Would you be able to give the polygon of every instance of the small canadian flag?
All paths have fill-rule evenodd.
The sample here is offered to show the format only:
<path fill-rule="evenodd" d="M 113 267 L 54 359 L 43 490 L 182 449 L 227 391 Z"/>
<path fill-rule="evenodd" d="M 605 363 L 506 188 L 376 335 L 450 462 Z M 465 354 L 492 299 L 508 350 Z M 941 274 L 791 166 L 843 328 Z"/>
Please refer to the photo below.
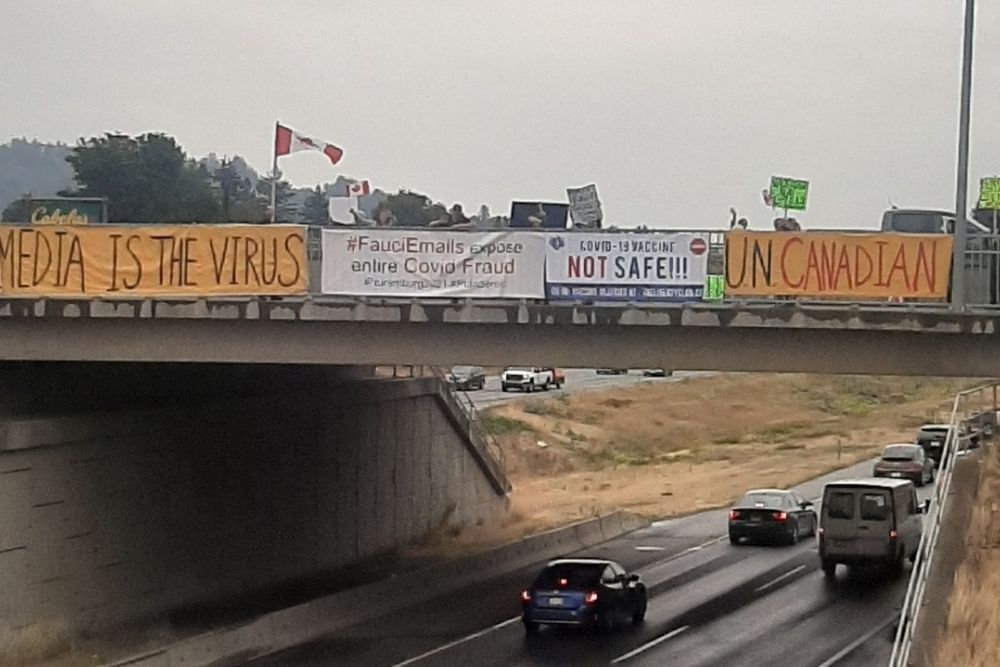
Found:
<path fill-rule="evenodd" d="M 348 196 L 362 196 L 370 194 L 370 190 L 369 181 L 365 180 L 358 182 L 359 181 L 351 182 L 348 186 Z"/>
<path fill-rule="evenodd" d="M 275 137 L 275 158 L 304 150 L 317 150 L 326 155 L 334 165 L 340 161 L 343 155 L 343 150 L 335 145 L 303 135 L 277 122 Z"/>

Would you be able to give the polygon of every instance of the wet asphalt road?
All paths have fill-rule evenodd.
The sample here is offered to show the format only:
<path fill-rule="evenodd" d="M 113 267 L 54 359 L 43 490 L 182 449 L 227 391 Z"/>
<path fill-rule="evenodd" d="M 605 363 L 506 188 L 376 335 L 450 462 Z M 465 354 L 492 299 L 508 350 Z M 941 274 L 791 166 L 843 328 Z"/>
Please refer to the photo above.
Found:
<path fill-rule="evenodd" d="M 252 662 L 256 667 L 337 665 L 395 667 L 580 665 L 703 666 L 862 667 L 886 663 L 891 646 L 892 621 L 905 594 L 906 576 L 893 581 L 871 572 L 854 572 L 841 567 L 835 582 L 827 582 L 820 571 L 814 540 L 807 539 L 793 547 L 733 546 L 722 539 L 726 523 L 726 510 L 717 510 L 662 522 L 578 554 L 613 558 L 641 574 L 650 594 L 646 623 L 608 636 L 546 628 L 536 637 L 526 638 L 519 620 L 519 594 L 543 563 L 499 577 L 484 576 L 482 582 L 357 625 L 325 639 Z M 823 483 L 832 479 L 868 475 L 871 463 L 864 463 L 796 487 L 807 498 L 818 499 Z M 928 496 L 929 487 L 920 491 L 921 498 Z"/>

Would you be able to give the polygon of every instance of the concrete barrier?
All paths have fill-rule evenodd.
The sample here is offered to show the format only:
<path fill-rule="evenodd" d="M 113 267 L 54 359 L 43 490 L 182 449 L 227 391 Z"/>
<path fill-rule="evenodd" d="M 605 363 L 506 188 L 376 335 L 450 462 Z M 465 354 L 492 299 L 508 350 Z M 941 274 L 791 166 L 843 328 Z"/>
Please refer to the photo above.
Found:
<path fill-rule="evenodd" d="M 910 664 L 916 667 L 935 667 L 933 662 L 937 647 L 945 628 L 955 573 L 965 557 L 966 552 L 968 527 L 976 500 L 982 468 L 982 453 L 986 450 L 981 450 L 975 454 L 958 459 L 955 464 L 949 502 L 946 508 L 938 541 L 938 551 L 928 576 L 923 603 L 924 607 L 915 629 Z"/>
<path fill-rule="evenodd" d="M 242 624 L 226 627 L 113 663 L 105 667 L 141 666 L 146 667 L 198 667 L 264 656 L 323 636 L 344 628 L 450 591 L 483 578 L 511 572 L 539 561 L 573 553 L 649 525 L 641 516 L 617 511 L 610 515 L 547 531 L 491 550 L 453 561 L 442 562 L 261 616 Z"/>

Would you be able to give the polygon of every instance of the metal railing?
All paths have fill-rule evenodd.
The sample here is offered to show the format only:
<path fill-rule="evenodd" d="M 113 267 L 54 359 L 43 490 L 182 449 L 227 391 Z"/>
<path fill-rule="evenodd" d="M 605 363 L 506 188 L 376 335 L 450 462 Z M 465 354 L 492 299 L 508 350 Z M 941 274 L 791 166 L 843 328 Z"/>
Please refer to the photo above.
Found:
<path fill-rule="evenodd" d="M 461 423 L 483 466 L 486 470 L 499 493 L 507 494 L 512 488 L 506 473 L 506 460 L 504 451 L 496 439 L 483 424 L 476 407 L 468 396 L 452 389 L 443 370 L 437 367 L 426 367 L 431 369 L 438 382 L 439 387 L 438 394 L 442 401 L 447 404 L 454 418 Z"/>
<path fill-rule="evenodd" d="M 889 667 L 904 667 L 908 665 L 916 628 L 923 605 L 927 581 L 933 564 L 943 517 L 947 507 L 955 463 L 960 453 L 969 449 L 974 434 L 978 433 L 980 439 L 995 432 L 998 382 L 994 382 L 960 392 L 956 395 L 951 413 L 940 465 L 929 508 L 926 514 L 922 537 L 914 561 L 895 636 Z"/>
<path fill-rule="evenodd" d="M 969 310 L 989 310 L 1000 309 L 1000 234 L 972 234 L 967 238 L 963 271 L 965 275 L 965 304 Z M 711 275 L 725 275 L 725 242 L 728 231 L 686 228 L 682 229 L 608 229 L 602 230 L 570 229 L 538 229 L 510 230 L 515 232 L 552 234 L 598 233 L 608 235 L 689 233 L 706 235 L 708 242 L 708 262 L 707 273 Z M 948 306 L 948 300 L 927 300 L 909 299 L 901 303 L 881 299 L 863 298 L 855 300 L 839 298 L 821 299 L 805 297 L 735 297 L 723 297 L 723 304 L 740 304 L 749 302 L 758 305 L 770 304 L 797 305 L 801 304 L 834 306 L 838 304 L 879 307 L 889 309 L 901 309 L 924 308 L 945 310 Z M 320 240 L 322 227 L 309 227 L 307 238 L 310 296 L 321 296 L 318 291 L 322 252 Z M 392 231 L 405 231 L 424 234 L 433 234 L 449 230 L 445 228 L 408 228 L 392 227 Z M 855 229 L 824 229 L 814 231 L 821 233 L 870 234 L 878 231 Z M 386 228 L 368 227 L 357 230 L 376 234 Z M 643 303 L 643 307 L 678 306 L 677 302 L 667 304 Z M 461 230 L 466 233 L 509 230 L 505 228 L 497 230 Z M 573 306 L 575 302 L 563 301 L 551 305 Z M 488 303 L 496 299 L 471 299 Z M 628 305 L 620 302 L 613 304 L 621 307 Z M 380 301 L 387 300 L 383 297 L 372 297 Z M 451 299 L 461 301 L 467 298 Z"/>

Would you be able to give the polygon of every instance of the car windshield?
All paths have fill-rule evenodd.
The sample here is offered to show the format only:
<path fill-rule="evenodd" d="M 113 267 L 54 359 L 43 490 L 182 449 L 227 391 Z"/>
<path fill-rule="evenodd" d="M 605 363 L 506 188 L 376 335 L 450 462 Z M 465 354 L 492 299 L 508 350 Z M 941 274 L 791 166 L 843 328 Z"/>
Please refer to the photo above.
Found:
<path fill-rule="evenodd" d="M 739 502 L 737 506 L 747 508 L 765 508 L 765 509 L 786 507 L 787 494 L 770 492 L 748 492 Z"/>
<path fill-rule="evenodd" d="M 917 452 L 917 448 L 908 445 L 892 446 L 885 448 L 881 458 L 884 461 L 912 461 L 916 456 Z"/>
<path fill-rule="evenodd" d="M 942 216 L 938 214 L 926 212 L 893 212 L 890 219 L 891 231 L 911 233 L 918 233 L 933 234 L 942 232 Z"/>
<path fill-rule="evenodd" d="M 473 374 L 474 369 L 473 367 L 463 366 L 457 366 L 452 368 L 451 373 L 457 376 L 465 376 Z"/>
<path fill-rule="evenodd" d="M 598 585 L 602 573 L 607 565 L 598 563 L 562 563 L 545 568 L 539 575 L 534 584 L 534 588 L 568 588 L 572 589 L 592 587 Z"/>
<path fill-rule="evenodd" d="M 947 434 L 948 429 L 944 428 L 922 428 L 918 434 L 918 438 L 933 439 L 943 439 Z"/>
<path fill-rule="evenodd" d="M 512 367 L 505 370 L 508 372 L 522 372 L 526 373 L 531 372 L 531 368 L 521 367 Z"/>

